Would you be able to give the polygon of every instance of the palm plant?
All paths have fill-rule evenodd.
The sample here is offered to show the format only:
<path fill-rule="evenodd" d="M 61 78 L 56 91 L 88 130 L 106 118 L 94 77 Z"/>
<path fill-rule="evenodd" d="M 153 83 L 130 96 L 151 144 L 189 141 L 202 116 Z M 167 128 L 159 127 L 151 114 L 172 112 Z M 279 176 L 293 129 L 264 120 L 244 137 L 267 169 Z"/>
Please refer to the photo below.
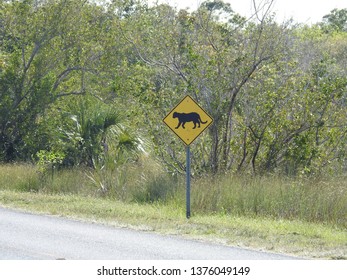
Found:
<path fill-rule="evenodd" d="M 98 166 L 103 166 L 108 163 L 112 163 L 118 165 L 126 161 L 126 158 L 134 156 L 139 150 L 139 140 L 135 137 L 131 135 L 130 128 L 127 127 L 125 120 L 120 113 L 115 110 L 114 106 L 107 105 L 97 99 L 90 97 L 78 98 L 77 102 L 71 102 L 68 106 L 69 111 L 64 113 L 67 122 L 63 126 L 61 130 L 66 140 L 65 152 L 67 155 L 66 161 L 70 161 L 71 165 L 85 165 L 94 168 Z"/>

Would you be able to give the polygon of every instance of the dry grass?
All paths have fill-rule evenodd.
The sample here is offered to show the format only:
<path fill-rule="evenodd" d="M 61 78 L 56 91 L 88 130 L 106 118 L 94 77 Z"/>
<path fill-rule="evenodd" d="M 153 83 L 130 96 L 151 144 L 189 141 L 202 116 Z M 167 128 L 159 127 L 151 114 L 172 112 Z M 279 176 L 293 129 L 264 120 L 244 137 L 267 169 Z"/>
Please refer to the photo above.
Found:
<path fill-rule="evenodd" d="M 345 178 L 331 178 L 319 179 L 298 178 L 294 179 L 273 176 L 269 177 L 224 176 L 219 178 L 209 179 L 200 179 L 195 182 L 193 191 L 194 195 L 193 207 L 203 213 L 225 213 L 229 214 L 253 217 L 259 216 L 279 219 L 298 220 L 303 220 L 308 222 L 325 223 L 331 224 L 343 228 L 347 228 L 347 182 Z"/>
<path fill-rule="evenodd" d="M 198 214 L 215 214 L 293 220 L 300 220 L 308 222 L 328 224 L 340 228 L 347 229 L 347 180 L 343 177 L 318 179 L 306 178 L 289 178 L 273 176 L 266 177 L 234 176 L 226 175 L 212 178 L 200 178 L 192 181 L 192 211 Z M 163 204 L 172 205 L 183 212 L 185 205 L 185 193 L 184 178 L 173 177 L 163 172 L 155 162 L 147 160 L 133 165 L 125 165 L 119 168 L 94 170 L 86 170 L 76 169 L 70 170 L 50 171 L 44 174 L 37 172 L 35 166 L 27 165 L 0 165 L 0 190 L 12 190 L 26 192 L 37 192 L 49 194 L 77 194 L 83 196 L 102 197 L 127 202 L 137 202 L 142 204 L 159 202 Z"/>

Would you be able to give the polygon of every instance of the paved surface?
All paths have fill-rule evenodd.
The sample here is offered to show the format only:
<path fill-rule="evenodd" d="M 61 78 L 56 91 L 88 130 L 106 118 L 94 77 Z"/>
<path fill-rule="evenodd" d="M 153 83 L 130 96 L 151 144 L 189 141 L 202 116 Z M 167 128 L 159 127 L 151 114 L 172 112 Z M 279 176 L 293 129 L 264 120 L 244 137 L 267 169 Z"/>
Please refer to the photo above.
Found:
<path fill-rule="evenodd" d="M 60 258 L 78 260 L 133 260 L 138 259 L 167 260 L 174 259 L 205 260 L 203 259 L 256 260 L 291 259 L 293 257 L 225 246 L 215 245 L 210 243 L 188 240 L 181 238 L 106 226 L 90 223 L 81 222 L 58 217 L 32 214 L 6 209 L 0 207 L 0 260 L 20 260 L 29 259 L 33 260 L 56 259 Z"/>

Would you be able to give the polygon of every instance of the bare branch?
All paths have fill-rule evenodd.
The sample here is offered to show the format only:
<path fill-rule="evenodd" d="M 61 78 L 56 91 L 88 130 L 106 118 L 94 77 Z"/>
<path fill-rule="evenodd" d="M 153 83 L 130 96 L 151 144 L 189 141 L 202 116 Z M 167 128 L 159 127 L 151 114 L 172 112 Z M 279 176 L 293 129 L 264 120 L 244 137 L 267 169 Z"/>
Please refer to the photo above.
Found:
<path fill-rule="evenodd" d="M 260 22 L 263 22 L 264 20 L 268 15 L 271 10 L 274 3 L 274 0 L 261 0 L 259 4 L 255 3 L 257 2 L 256 0 L 252 0 L 253 4 L 253 7 L 255 11 L 255 15 Z M 259 13 L 261 12 L 264 11 L 262 15 L 260 17 Z"/>

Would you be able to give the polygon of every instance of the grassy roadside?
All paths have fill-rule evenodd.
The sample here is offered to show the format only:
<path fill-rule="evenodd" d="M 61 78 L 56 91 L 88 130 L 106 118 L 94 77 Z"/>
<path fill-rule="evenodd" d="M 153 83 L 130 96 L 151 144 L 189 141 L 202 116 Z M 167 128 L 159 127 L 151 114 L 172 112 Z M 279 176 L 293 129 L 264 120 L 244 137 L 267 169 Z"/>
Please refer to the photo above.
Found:
<path fill-rule="evenodd" d="M 159 203 L 147 204 L 128 203 L 110 199 L 76 195 L 60 194 L 51 194 L 24 192 L 9 190 L 0 190 L 0 206 L 47 214 L 57 215 L 71 218 L 148 231 L 152 231 L 164 234 L 180 235 L 184 237 L 211 241 L 225 244 L 294 255 L 306 258 L 333 259 L 347 259 L 347 231 L 341 228 L 320 224 L 291 220 L 263 218 L 259 217 L 254 218 L 239 216 L 233 216 L 225 214 L 194 215 L 190 220 L 186 220 L 184 210 L 173 203 L 164 205 Z"/>

